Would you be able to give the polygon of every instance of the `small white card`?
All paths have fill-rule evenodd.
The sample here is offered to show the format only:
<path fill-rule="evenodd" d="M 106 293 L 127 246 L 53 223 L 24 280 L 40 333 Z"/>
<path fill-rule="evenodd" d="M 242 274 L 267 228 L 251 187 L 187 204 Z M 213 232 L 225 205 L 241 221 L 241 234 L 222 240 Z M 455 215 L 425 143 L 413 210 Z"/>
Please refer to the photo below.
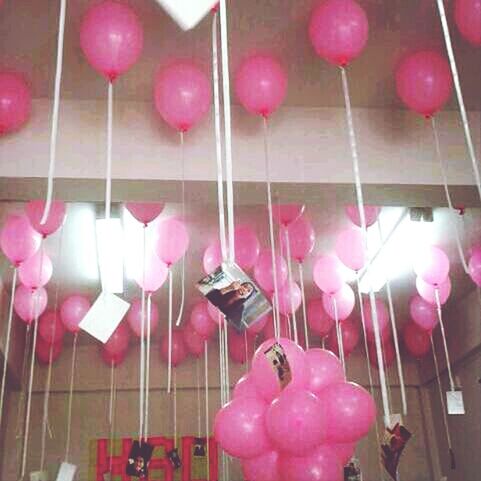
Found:
<path fill-rule="evenodd" d="M 389 422 L 389 426 L 391 429 L 395 427 L 397 423 L 398 424 L 402 424 L 402 418 L 401 414 L 390 414 Z"/>
<path fill-rule="evenodd" d="M 462 391 L 449 391 L 446 393 L 447 399 L 447 409 L 449 415 L 464 415 L 465 411 L 463 398 Z"/>
<path fill-rule="evenodd" d="M 188 30 L 197 25 L 200 21 L 220 0 L 156 0 L 179 25 L 184 30 Z"/>
<path fill-rule="evenodd" d="M 47 471 L 36 471 L 30 473 L 30 481 L 48 481 L 48 475 Z"/>
<path fill-rule="evenodd" d="M 56 481 L 73 481 L 77 468 L 77 466 L 66 462 L 62 462 L 57 476 Z"/>
<path fill-rule="evenodd" d="M 87 332 L 100 341 L 105 344 L 109 339 L 122 320 L 129 308 L 130 304 L 114 294 L 105 292 L 102 292 L 87 313 L 79 325 L 80 328 Z"/>
<path fill-rule="evenodd" d="M 106 481 L 112 481 L 112 477 L 111 473 L 107 472 L 109 473 L 104 473 L 103 476 L 103 480 Z"/>

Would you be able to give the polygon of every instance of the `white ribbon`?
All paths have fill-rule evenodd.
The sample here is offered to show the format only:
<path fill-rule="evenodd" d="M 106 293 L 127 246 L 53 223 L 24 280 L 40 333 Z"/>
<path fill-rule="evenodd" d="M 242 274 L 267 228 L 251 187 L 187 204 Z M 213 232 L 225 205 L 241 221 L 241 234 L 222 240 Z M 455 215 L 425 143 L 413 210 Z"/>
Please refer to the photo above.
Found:
<path fill-rule="evenodd" d="M 173 376 L 173 406 L 174 428 L 174 448 L 177 448 L 177 392 L 176 373 L 176 369 L 174 369 Z"/>
<path fill-rule="evenodd" d="M 109 413 L 108 418 L 109 424 L 111 427 L 113 420 L 113 409 L 114 393 L 115 371 L 115 366 L 114 361 L 111 361 L 110 378 L 110 387 L 109 408 Z"/>
<path fill-rule="evenodd" d="M 205 371 L 204 369 L 205 383 L 205 426 L 206 440 L 207 452 L 206 450 L 207 458 L 207 480 L 210 481 L 210 473 L 209 442 L 210 433 L 209 418 L 209 388 L 208 365 L 208 345 L 206 340 L 204 343 L 204 363 Z"/>
<path fill-rule="evenodd" d="M 202 434 L 201 421 L 201 405 L 200 382 L 200 363 L 199 358 L 196 358 L 196 382 L 197 404 L 197 424 L 198 438 L 201 438 Z"/>
<path fill-rule="evenodd" d="M 109 451 L 110 455 L 109 464 L 109 472 L 112 472 L 114 449 L 115 425 L 115 417 L 116 395 L 116 387 L 115 372 L 114 361 L 111 364 L 111 379 L 110 402 L 110 409 L 109 422 L 110 426 L 109 439 Z"/>
<path fill-rule="evenodd" d="M 139 434 L 138 432 L 139 442 L 141 442 L 144 434 L 144 420 L 145 392 L 145 308 L 145 287 L 146 251 L 146 232 L 147 226 L 143 225 L 142 269 L 142 278 L 141 301 L 141 324 L 140 347 L 139 370 Z"/>
<path fill-rule="evenodd" d="M 286 246 L 286 252 L 288 267 L 289 290 L 290 304 L 292 317 L 293 327 L 294 340 L 297 345 L 299 341 L 298 337 L 297 324 L 296 312 L 295 314 L 293 295 L 292 297 L 291 287 L 293 282 L 292 267 L 290 247 L 290 242 L 288 230 L 286 227 L 284 230 L 285 234 Z"/>
<path fill-rule="evenodd" d="M 303 319 L 304 333 L 306 349 L 309 349 L 309 345 L 308 326 L 307 321 L 306 302 L 304 284 L 304 277 L 302 261 L 298 263 L 300 284 L 302 301 L 302 309 Z"/>
<path fill-rule="evenodd" d="M 167 389 L 168 394 L 171 392 L 172 372 L 172 309 L 173 284 L 172 277 L 172 272 L 169 267 L 168 276 L 169 285 L 168 302 L 168 368 Z"/>
<path fill-rule="evenodd" d="M 111 212 L 111 188 L 112 166 L 112 144 L 113 122 L 113 86 L 112 82 L 108 82 L 108 104 L 107 127 L 107 154 L 106 177 L 105 204 L 105 218 L 110 220 Z"/>
<path fill-rule="evenodd" d="M 146 366 L 145 371 L 145 402 L 144 425 L 144 438 L 147 439 L 149 435 L 149 421 L 150 389 L 150 365 L 151 343 L 151 311 L 152 307 L 151 302 L 152 293 L 149 292 L 147 298 L 147 336 L 146 351 L 145 355 L 146 357 L 145 362 Z"/>
<path fill-rule="evenodd" d="M 67 423 L 67 436 L 65 456 L 65 461 L 68 462 L 70 454 L 71 436 L 72 412 L 73 394 L 75 375 L 76 357 L 77 347 L 78 333 L 75 333 L 73 343 L 72 357 L 71 364 L 70 380 L 69 393 L 68 410 Z"/>
<path fill-rule="evenodd" d="M 346 375 L 345 355 L 344 351 L 342 331 L 342 328 L 339 321 L 338 315 L 338 311 L 337 302 L 334 296 L 332 296 L 332 300 L 334 309 L 335 325 L 337 337 L 339 355 L 343 369 L 344 375 Z"/>
<path fill-rule="evenodd" d="M 185 162 L 184 139 L 184 133 L 180 131 L 181 155 L 181 173 L 182 179 L 181 183 L 182 187 L 181 189 L 182 193 L 182 218 L 185 222 Z M 175 323 L 178 328 L 182 320 L 185 300 L 185 258 L 187 254 L 186 252 L 182 258 L 181 290 L 181 301 L 178 315 Z"/>

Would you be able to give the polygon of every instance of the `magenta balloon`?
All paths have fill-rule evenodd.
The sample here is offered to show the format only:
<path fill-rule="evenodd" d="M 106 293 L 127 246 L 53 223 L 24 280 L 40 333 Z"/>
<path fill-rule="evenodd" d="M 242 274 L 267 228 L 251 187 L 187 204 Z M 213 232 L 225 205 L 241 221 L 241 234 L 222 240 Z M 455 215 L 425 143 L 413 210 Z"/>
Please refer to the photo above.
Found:
<path fill-rule="evenodd" d="M 184 222 L 178 219 L 172 217 L 163 220 L 159 223 L 157 228 L 158 232 L 157 250 L 156 251 L 160 259 L 169 267 L 184 256 L 189 246 L 189 235 Z"/>
<path fill-rule="evenodd" d="M 60 317 L 63 324 L 69 332 L 76 333 L 80 330 L 79 325 L 87 313 L 90 309 L 91 305 L 89 298 L 81 295 L 71 295 L 64 300 L 60 309 Z"/>
<path fill-rule="evenodd" d="M 290 332 L 288 320 L 284 315 L 280 315 L 280 337 L 286 338 L 290 338 Z M 272 317 L 266 324 L 262 332 L 265 339 L 272 339 L 275 337 L 274 324 Z"/>
<path fill-rule="evenodd" d="M 369 205 L 364 205 L 363 207 L 366 225 L 366 227 L 370 227 L 372 225 L 376 222 L 381 211 L 381 207 L 377 206 Z M 348 217 L 352 223 L 359 227 L 362 227 L 358 206 L 356 205 L 347 205 L 345 208 L 345 212 Z"/>
<path fill-rule="evenodd" d="M 29 288 L 34 289 L 45 286 L 50 280 L 52 276 L 53 270 L 52 262 L 47 254 L 41 249 L 21 264 L 18 270 L 20 283 Z"/>
<path fill-rule="evenodd" d="M 241 334 L 233 329 L 229 329 L 228 334 L 228 350 L 230 357 L 232 361 L 238 364 L 245 364 L 248 359 L 251 359 L 255 351 L 255 340 L 253 337 L 244 335 L 244 333 Z"/>
<path fill-rule="evenodd" d="M 267 408 L 267 404 L 259 398 L 253 397 L 242 397 L 234 399 L 217 412 L 214 423 L 214 435 L 216 440 L 222 448 L 230 455 L 238 458 L 245 459 L 253 458 L 264 454 L 272 449 L 267 434 L 265 426 L 265 415 Z"/>
<path fill-rule="evenodd" d="M 344 280 L 342 272 L 342 265 L 336 256 L 332 255 L 324 255 L 318 257 L 314 264 L 313 275 L 316 285 L 324 292 L 328 294 L 333 294 L 341 289 L 344 284 Z"/>
<path fill-rule="evenodd" d="M 125 205 L 127 209 L 134 218 L 146 226 L 160 215 L 164 208 L 164 204 L 157 202 L 127 202 Z"/>
<path fill-rule="evenodd" d="M 308 324 L 311 330 L 316 334 L 322 337 L 326 336 L 334 325 L 334 320 L 328 316 L 323 306 L 322 299 L 311 299 L 307 304 L 307 318 Z"/>
<path fill-rule="evenodd" d="M 31 226 L 26 215 L 10 214 L 7 218 L 5 223 L 0 233 L 0 248 L 13 265 L 18 266 L 36 253 L 40 247 L 41 241 L 41 236 Z"/>
<path fill-rule="evenodd" d="M 306 390 L 287 390 L 281 393 L 278 398 L 274 400 L 268 408 L 266 414 L 266 427 L 271 443 L 280 451 L 295 455 L 301 455 L 308 452 L 321 443 L 325 439 L 327 422 L 324 416 L 323 406 L 318 397 Z"/>
<path fill-rule="evenodd" d="M 356 447 L 356 443 L 342 443 L 337 444 L 329 444 L 329 446 L 335 453 L 342 466 L 345 466 L 353 456 L 355 452 Z"/>
<path fill-rule="evenodd" d="M 339 382 L 344 381 L 345 377 L 342 365 L 338 358 L 330 351 L 318 348 L 314 348 L 306 351 L 306 361 L 309 372 L 309 379 L 308 388 L 312 393 L 317 394 L 328 385 Z"/>
<path fill-rule="evenodd" d="M 267 117 L 277 110 L 284 100 L 287 92 L 287 76 L 279 62 L 269 56 L 259 55 L 255 55 L 243 61 L 237 72 L 235 79 L 235 88 L 237 96 L 242 106 L 250 113 Z"/>
<path fill-rule="evenodd" d="M 151 253 L 146 255 L 145 270 L 143 270 L 142 262 L 137 266 L 137 270 L 135 274 L 135 280 L 139 287 L 144 289 L 146 293 L 153 293 L 160 289 L 168 277 L 168 268 L 166 264 L 153 253 Z"/>
<path fill-rule="evenodd" d="M 268 314 L 266 314 L 260 318 L 253 324 L 248 327 L 247 331 L 249 335 L 255 335 L 261 333 L 265 327 L 268 322 L 272 324 L 272 316 L 269 312 Z"/>
<path fill-rule="evenodd" d="M 174 367 L 179 365 L 187 358 L 188 352 L 187 346 L 185 344 L 183 334 L 181 329 L 173 329 L 172 333 L 171 356 L 171 362 Z M 168 334 L 162 337 L 160 345 L 160 355 L 161 359 L 167 364 L 168 363 L 169 347 L 169 343 Z"/>
<path fill-rule="evenodd" d="M 403 336 L 404 344 L 406 348 L 410 355 L 417 359 L 424 357 L 425 355 L 429 353 L 431 347 L 431 343 L 430 338 L 431 334 L 427 331 L 422 329 L 412 322 L 409 322 L 405 324 L 402 332 Z"/>
<path fill-rule="evenodd" d="M 361 229 L 355 227 L 351 227 L 340 232 L 336 238 L 335 249 L 337 255 L 343 264 L 354 271 L 359 271 L 365 266 L 367 259 L 367 246 L 366 239 Z"/>
<path fill-rule="evenodd" d="M 37 309 L 38 316 L 41 316 L 44 312 L 47 306 L 48 298 L 47 291 L 42 287 L 34 290 L 23 285 L 19 285 L 16 289 L 14 301 L 14 310 L 21 320 L 28 324 L 30 324 L 36 317 L 35 309 Z"/>
<path fill-rule="evenodd" d="M 112 83 L 117 77 L 131 68 L 137 61 L 143 49 L 143 29 L 138 17 L 134 11 L 127 5 L 119 2 L 107 0 L 91 6 L 87 11 L 82 21 L 80 29 L 80 45 L 85 56 L 92 67 L 104 75 Z"/>
<path fill-rule="evenodd" d="M 261 252 L 254 270 L 254 277 L 262 289 L 269 293 L 274 293 L 274 278 L 272 257 L 271 250 L 267 249 Z M 279 289 L 284 285 L 287 279 L 288 273 L 287 263 L 283 257 L 277 254 L 276 255 L 275 259 L 277 287 Z"/>
<path fill-rule="evenodd" d="M 359 328 L 352 320 L 346 320 L 341 322 L 340 326 L 342 338 L 343 346 L 343 350 L 346 357 L 350 355 L 358 345 L 360 338 Z M 334 353 L 334 354 L 339 355 L 339 350 L 336 330 L 334 327 L 329 334 L 326 341 L 326 348 Z"/>
<path fill-rule="evenodd" d="M 41 338 L 37 338 L 35 349 L 36 358 L 40 364 L 48 365 L 50 362 L 50 352 L 52 348 L 52 363 L 56 361 L 60 356 L 63 349 L 63 345 L 62 341 L 53 344 L 49 344 Z"/>
<path fill-rule="evenodd" d="M 337 309 L 337 320 L 345 320 L 350 316 L 354 308 L 355 302 L 355 296 L 353 290 L 348 284 L 344 284 L 340 290 L 331 295 L 324 293 L 322 295 L 323 306 L 325 311 L 332 319 L 336 319 L 336 311 L 335 306 Z"/>
<path fill-rule="evenodd" d="M 414 265 L 414 269 L 417 275 L 422 278 L 426 282 L 434 286 L 439 286 L 445 282 L 449 274 L 450 264 L 448 257 L 443 250 L 435 246 L 430 246 L 417 253 Z"/>
<path fill-rule="evenodd" d="M 335 65 L 345 66 L 361 54 L 367 42 L 369 30 L 367 15 L 359 4 L 353 0 L 323 0 L 314 10 L 311 16 L 309 26 L 309 34 L 310 40 L 317 54 L 325 60 Z"/>
<path fill-rule="evenodd" d="M 332 384 L 328 386 L 319 394 L 319 398 L 323 404 L 327 419 L 327 436 L 330 442 L 335 443 L 349 443 L 357 441 L 366 436 L 376 420 L 376 406 L 373 398 L 363 387 L 351 382 L 340 382 L 342 383 Z"/>
<path fill-rule="evenodd" d="M 66 211 L 66 206 L 63 201 L 55 200 L 51 203 L 49 214 L 44 224 L 41 223 L 45 207 L 45 201 L 41 200 L 34 200 L 27 203 L 25 210 L 31 224 L 36 231 L 44 237 L 46 237 L 57 231 L 62 225 L 65 219 Z"/>
<path fill-rule="evenodd" d="M 218 325 L 223 322 L 224 318 L 224 314 L 215 306 L 211 303 L 207 301 L 207 310 L 210 317 L 215 324 Z"/>
<path fill-rule="evenodd" d="M 127 321 L 132 331 L 137 337 L 141 337 L 142 333 L 142 303 L 140 298 L 135 298 L 132 302 L 127 315 Z M 159 321 L 159 313 L 158 308 L 155 302 L 151 302 L 150 317 L 150 330 L 152 335 L 156 331 Z M 147 302 L 145 302 L 144 323 L 144 337 L 147 337 Z"/>
<path fill-rule="evenodd" d="M 477 249 L 472 254 L 469 260 L 468 268 L 469 270 L 469 274 L 471 278 L 476 285 L 481 286 L 481 250 Z"/>
<path fill-rule="evenodd" d="M 403 59 L 396 71 L 396 86 L 397 94 L 408 108 L 426 117 L 430 117 L 440 110 L 449 99 L 452 91 L 452 78 L 449 64 L 443 56 L 435 51 L 426 50 L 417 52 L 410 55 Z"/>
<path fill-rule="evenodd" d="M 29 88 L 22 75 L 12 72 L 0 72 L 0 136 L 17 131 L 27 123 L 31 113 L 31 93 Z"/>
<path fill-rule="evenodd" d="M 251 378 L 248 374 L 243 375 L 236 384 L 234 388 L 233 394 L 233 398 L 248 397 L 259 397 L 255 386 Z"/>
<path fill-rule="evenodd" d="M 307 385 L 308 379 L 308 374 L 305 364 L 305 354 L 301 347 L 288 339 L 284 338 L 277 339 L 270 339 L 261 344 L 254 354 L 251 370 L 252 379 L 259 393 L 266 401 L 270 402 L 281 393 L 281 386 L 277 374 L 265 354 L 265 351 L 277 342 L 282 346 L 286 355 L 290 368 L 292 378 L 290 382 L 284 389 L 289 390 L 302 389 Z"/>
<path fill-rule="evenodd" d="M 280 456 L 277 451 L 270 451 L 255 458 L 247 459 L 242 461 L 242 471 L 245 479 L 251 481 L 280 481 L 279 460 Z"/>
<path fill-rule="evenodd" d="M 209 112 L 211 101 L 211 85 L 207 75 L 194 64 L 187 62 L 177 62 L 162 69 L 156 74 L 154 89 L 155 106 L 162 118 L 173 128 L 181 132 L 185 132 L 189 130 L 196 124 Z"/>
<path fill-rule="evenodd" d="M 62 341 L 65 333 L 65 329 L 61 321 L 59 313 L 53 310 L 49 310 L 44 313 L 39 319 L 38 324 L 38 334 L 45 342 L 50 344 L 54 343 L 55 344 Z"/>
<path fill-rule="evenodd" d="M 474 46 L 478 47 L 481 46 L 481 0 L 455 0 L 454 7 L 454 17 L 457 28 L 463 37 Z"/>
<path fill-rule="evenodd" d="M 126 322 L 121 322 L 109 339 L 104 345 L 104 349 L 111 355 L 117 355 L 126 352 L 129 346 L 131 333 L 130 329 Z"/>
<path fill-rule="evenodd" d="M 450 295 L 452 286 L 449 275 L 444 282 L 437 287 L 427 283 L 419 277 L 416 278 L 416 287 L 417 291 L 422 298 L 429 303 L 435 305 L 437 304 L 436 297 L 436 288 L 438 291 L 439 301 L 441 305 L 446 303 Z"/>
<path fill-rule="evenodd" d="M 202 337 L 205 339 L 207 339 L 214 335 L 217 329 L 217 325 L 212 319 L 208 311 L 208 305 L 207 301 L 201 301 L 196 304 L 193 309 L 190 316 L 190 324 L 195 331 Z"/>
<path fill-rule="evenodd" d="M 199 358 L 204 352 L 205 339 L 201 336 L 194 330 L 190 324 L 186 324 L 183 328 L 183 332 L 184 342 L 189 353 L 193 356 Z"/>
<path fill-rule="evenodd" d="M 288 281 L 285 285 L 278 290 L 279 310 L 281 314 L 286 315 L 290 315 L 293 311 L 295 312 L 300 307 L 302 300 L 302 296 L 301 291 L 297 283 L 293 282 L 289 285 Z M 274 293 L 271 300 L 274 305 Z"/>
<path fill-rule="evenodd" d="M 335 451 L 326 445 L 321 445 L 311 452 L 302 457 L 290 456 L 285 455 L 281 458 L 280 465 L 281 481 L 343 481 L 343 467 L 339 461 Z"/>
<path fill-rule="evenodd" d="M 382 338 L 390 336 L 389 325 L 390 327 L 390 319 L 388 310 L 383 301 L 378 297 L 375 300 L 376 311 L 380 335 Z M 365 320 L 365 326 L 366 332 L 369 338 L 374 334 L 374 330 L 373 317 L 370 299 L 367 297 L 363 299 L 364 318 Z"/>
<path fill-rule="evenodd" d="M 128 350 L 126 349 L 123 351 L 112 353 L 105 349 L 105 347 L 101 347 L 100 352 L 101 357 L 104 362 L 109 366 L 113 366 L 115 367 L 123 363 L 127 355 Z"/>
<path fill-rule="evenodd" d="M 287 225 L 288 226 L 281 225 L 279 235 L 283 252 L 287 254 L 287 240 L 289 240 L 289 248 L 291 257 L 301 264 L 309 254 L 313 251 L 315 243 L 315 233 L 311 222 L 303 216 L 300 216 Z"/>
<path fill-rule="evenodd" d="M 385 368 L 389 367 L 394 363 L 396 356 L 395 349 L 393 343 L 391 339 L 387 339 L 382 341 L 383 364 Z M 376 347 L 374 342 L 370 341 L 368 344 L 368 357 L 371 365 L 377 369 L 379 369 Z"/>
<path fill-rule="evenodd" d="M 279 224 L 286 227 L 287 226 L 299 218 L 304 213 L 305 209 L 305 204 L 274 204 L 272 207 L 272 211 L 273 219 Z"/>

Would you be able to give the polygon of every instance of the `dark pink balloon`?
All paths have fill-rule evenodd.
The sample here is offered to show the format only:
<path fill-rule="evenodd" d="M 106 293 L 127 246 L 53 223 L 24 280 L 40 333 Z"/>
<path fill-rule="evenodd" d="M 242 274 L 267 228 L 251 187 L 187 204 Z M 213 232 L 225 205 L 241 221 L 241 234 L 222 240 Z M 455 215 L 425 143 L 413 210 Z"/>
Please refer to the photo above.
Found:
<path fill-rule="evenodd" d="M 37 311 L 37 316 L 41 316 L 44 312 L 47 306 L 48 298 L 47 291 L 42 287 L 34 290 L 19 284 L 16 290 L 14 301 L 14 310 L 21 320 L 30 325 L 36 317 L 35 309 Z"/>
<path fill-rule="evenodd" d="M 289 241 L 290 256 L 299 263 L 302 263 L 309 254 L 313 251 L 315 243 L 315 232 L 311 222 L 304 216 L 300 216 L 286 226 L 282 225 L 279 232 L 279 235 L 283 251 L 287 256 L 287 241 Z"/>
<path fill-rule="evenodd" d="M 164 204 L 157 202 L 127 202 L 125 205 L 127 209 L 134 218 L 146 226 L 160 215 L 164 208 Z"/>
<path fill-rule="evenodd" d="M 87 313 L 90 309 L 91 305 L 90 299 L 85 296 L 74 294 L 76 295 L 71 295 L 64 300 L 60 309 L 60 316 L 63 324 L 68 331 L 74 333 L 78 332 L 80 330 L 79 325 Z"/>
<path fill-rule="evenodd" d="M 121 322 L 109 339 L 104 345 L 104 349 L 111 355 L 119 354 L 123 353 L 127 351 L 129 346 L 131 334 L 130 328 L 126 322 Z"/>
<path fill-rule="evenodd" d="M 0 247 L 4 254 L 10 261 L 13 265 L 18 266 L 36 253 L 40 247 L 41 241 L 41 236 L 32 227 L 26 215 L 10 214 L 7 218 L 0 233 Z"/>
<path fill-rule="evenodd" d="M 323 306 L 325 311 L 332 319 L 336 319 L 336 308 L 337 310 L 337 320 L 345 320 L 350 316 L 354 308 L 355 302 L 355 296 L 353 290 L 348 284 L 344 284 L 338 291 L 333 294 L 322 293 L 322 298 Z"/>
<path fill-rule="evenodd" d="M 184 342 L 190 354 L 195 357 L 201 357 L 204 353 L 205 343 L 205 339 L 201 336 L 194 330 L 190 324 L 186 324 L 183 328 L 183 332 Z"/>
<path fill-rule="evenodd" d="M 233 329 L 229 329 L 228 336 L 228 349 L 231 360 L 238 364 L 245 364 L 248 359 L 251 359 L 255 351 L 255 340 L 253 337 L 244 335 L 244 333 L 239 333 Z"/>
<path fill-rule="evenodd" d="M 254 270 L 254 276 L 260 287 L 269 293 L 274 293 L 274 272 L 272 258 L 272 254 L 270 249 L 266 249 L 261 252 Z M 286 282 L 288 275 L 288 269 L 287 264 L 284 258 L 278 254 L 276 254 L 275 259 L 276 272 L 277 288 L 280 289 Z"/>
<path fill-rule="evenodd" d="M 323 255 L 318 257 L 314 264 L 313 275 L 315 283 L 321 290 L 327 294 L 333 294 L 341 289 L 344 284 L 344 278 L 342 270 L 342 266 L 338 258 L 333 255 Z"/>
<path fill-rule="evenodd" d="M 427 331 L 422 329 L 412 322 L 405 323 L 402 333 L 405 346 L 410 355 L 417 359 L 419 359 L 423 357 L 429 353 L 431 347 L 431 343 L 430 338 L 431 334 Z"/>
<path fill-rule="evenodd" d="M 274 204 L 272 207 L 272 212 L 273 218 L 279 225 L 287 226 L 299 218 L 304 213 L 305 209 L 305 204 Z"/>
<path fill-rule="evenodd" d="M 418 295 L 411 298 L 411 300 L 409 305 L 410 313 L 412 319 L 415 324 L 420 328 L 427 331 L 432 331 L 437 324 L 439 319 L 438 318 L 436 307 Z"/>
<path fill-rule="evenodd" d="M 236 384 L 234 388 L 233 394 L 233 398 L 246 397 L 259 397 L 255 386 L 250 376 L 247 374 L 242 376 Z"/>
<path fill-rule="evenodd" d="M 342 335 L 343 349 L 345 357 L 349 356 L 354 350 L 357 346 L 359 342 L 360 338 L 359 327 L 353 321 L 349 320 L 345 320 L 340 323 L 341 335 Z M 339 350 L 336 329 L 333 327 L 327 338 L 326 343 L 326 348 L 330 351 L 339 356 Z"/>
<path fill-rule="evenodd" d="M 420 296 L 426 301 L 431 304 L 435 305 L 437 304 L 436 297 L 436 288 L 438 291 L 439 301 L 441 305 L 446 303 L 450 295 L 452 286 L 449 275 L 443 283 L 436 287 L 432 285 L 427 283 L 419 277 L 416 278 L 416 288 Z"/>
<path fill-rule="evenodd" d="M 301 304 L 302 300 L 302 296 L 301 291 L 299 287 L 295 281 L 291 283 L 287 282 L 282 287 L 278 289 L 278 305 L 280 313 L 287 316 L 294 312 L 298 310 Z M 272 304 L 274 304 L 274 293 L 272 299 Z"/>
<path fill-rule="evenodd" d="M 132 302 L 127 315 L 127 321 L 134 334 L 138 337 L 141 337 L 142 333 L 142 303 L 140 298 L 135 298 Z M 150 323 L 150 330 L 152 335 L 156 331 L 159 321 L 159 313 L 158 308 L 155 302 L 151 302 Z M 147 337 L 147 302 L 145 302 L 144 323 L 144 337 Z"/>
<path fill-rule="evenodd" d="M 454 5 L 454 19 L 457 27 L 462 36 L 475 47 L 481 46 L 481 0 L 455 0 Z"/>
<path fill-rule="evenodd" d="M 32 289 L 36 289 L 40 287 L 44 287 L 51 279 L 53 271 L 53 265 L 49 256 L 45 253 L 43 249 L 39 249 L 34 255 L 23 262 L 20 266 L 18 270 L 19 279 L 22 285 Z"/>
<path fill-rule="evenodd" d="M 345 380 L 344 372 L 342 365 L 337 356 L 336 356 L 330 351 L 317 348 L 306 350 L 306 362 L 309 372 L 309 379 L 308 388 L 312 393 L 317 394 L 324 388 L 329 385 L 335 383 L 340 382 Z"/>
<path fill-rule="evenodd" d="M 287 91 L 287 76 L 278 61 L 268 56 L 262 55 L 255 55 L 244 60 L 237 72 L 235 79 L 235 88 L 237 96 L 242 106 L 250 113 L 267 117 L 277 110 L 285 98 Z"/>
<path fill-rule="evenodd" d="M 182 258 L 185 254 L 189 245 L 189 234 L 183 221 L 172 217 L 165 219 L 158 223 L 157 229 L 158 239 L 156 248 L 156 252 L 160 259 L 169 267 Z"/>
<path fill-rule="evenodd" d="M 225 315 L 215 306 L 211 303 L 207 301 L 207 310 L 210 317 L 213 320 L 216 325 L 223 324 Z"/>
<path fill-rule="evenodd" d="M 187 348 L 184 341 L 183 334 L 181 329 L 173 329 L 172 333 L 171 356 L 171 362 L 174 367 L 179 365 L 187 358 L 188 352 Z M 160 354 L 161 360 L 168 364 L 169 346 L 169 342 L 168 335 L 166 334 L 161 338 L 160 349 Z"/>
<path fill-rule="evenodd" d="M 377 220 L 382 207 L 377 206 L 369 205 L 364 205 L 363 207 L 366 225 L 367 228 L 373 225 Z M 362 227 L 361 222 L 358 206 L 356 205 L 347 205 L 345 208 L 345 212 L 349 219 L 358 227 Z"/>
<path fill-rule="evenodd" d="M 356 447 L 356 443 L 331 444 L 329 446 L 335 453 L 342 466 L 345 466 L 353 456 L 355 452 Z"/>
<path fill-rule="evenodd" d="M 103 361 L 109 366 L 113 366 L 115 367 L 123 363 L 127 355 L 128 348 L 123 351 L 112 353 L 103 347 L 101 347 L 100 352 Z"/>
<path fill-rule="evenodd" d="M 27 122 L 31 113 L 31 93 L 29 88 L 22 75 L 12 72 L 0 72 L 0 136 L 16 131 L 23 127 Z"/>
<path fill-rule="evenodd" d="M 280 337 L 286 338 L 290 338 L 290 332 L 288 319 L 282 315 L 280 317 Z M 264 337 L 266 340 L 275 338 L 274 323 L 272 317 L 266 324 L 262 332 Z"/>
<path fill-rule="evenodd" d="M 26 210 L 27 215 L 33 228 L 44 237 L 46 237 L 57 231 L 62 225 L 65 219 L 66 211 L 66 206 L 63 201 L 55 200 L 51 203 L 49 214 L 44 224 L 41 224 L 46 202 L 42 200 L 34 200 L 27 203 Z"/>
<path fill-rule="evenodd" d="M 307 304 L 307 318 L 308 324 L 311 330 L 316 334 L 322 337 L 326 336 L 334 325 L 334 321 L 326 312 L 324 308 L 322 299 L 311 299 Z"/>
<path fill-rule="evenodd" d="M 355 227 L 351 227 L 340 232 L 336 238 L 335 249 L 337 255 L 343 264 L 354 271 L 359 271 L 365 266 L 367 259 L 367 246 L 366 239 L 360 228 Z"/>
<path fill-rule="evenodd" d="M 38 325 L 38 333 L 39 337 L 43 339 L 46 343 L 51 344 L 55 344 L 61 342 L 63 338 L 65 333 L 65 329 L 61 321 L 59 312 L 52 310 L 48 310 L 39 318 Z"/>
<path fill-rule="evenodd" d="M 280 481 L 279 461 L 280 455 L 277 451 L 270 451 L 255 458 L 247 459 L 242 461 L 242 471 L 245 479 L 251 481 Z"/>
<path fill-rule="evenodd" d="M 50 362 L 50 352 L 52 348 L 52 363 L 56 361 L 60 356 L 63 349 L 63 345 L 62 341 L 53 344 L 49 344 L 41 338 L 37 338 L 35 349 L 36 357 L 40 364 L 48 365 Z"/>
<path fill-rule="evenodd" d="M 469 274 L 471 278 L 476 285 L 481 286 L 481 250 L 474 251 L 469 260 L 468 268 L 469 270 Z"/>
<path fill-rule="evenodd" d="M 201 301 L 196 304 L 192 310 L 189 320 L 191 326 L 199 335 L 205 339 L 209 339 L 213 335 L 214 335 L 218 328 L 216 323 L 212 319 L 208 311 L 208 305 L 207 301 Z"/>

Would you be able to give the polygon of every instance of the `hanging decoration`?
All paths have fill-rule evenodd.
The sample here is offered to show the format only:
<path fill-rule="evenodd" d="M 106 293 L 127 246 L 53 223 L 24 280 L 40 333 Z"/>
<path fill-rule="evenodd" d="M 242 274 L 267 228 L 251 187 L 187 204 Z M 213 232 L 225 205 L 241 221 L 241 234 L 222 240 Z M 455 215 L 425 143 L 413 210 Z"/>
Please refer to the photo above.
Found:
<path fill-rule="evenodd" d="M 457 27 L 463 38 L 468 41 L 472 45 L 476 47 L 481 47 L 481 4 L 480 0 L 455 0 L 454 5 L 454 19 Z"/>
<path fill-rule="evenodd" d="M 24 78 L 19 73 L 13 72 L 0 72 L 0 137 L 19 130 L 27 123 L 31 114 L 31 92 Z"/>

